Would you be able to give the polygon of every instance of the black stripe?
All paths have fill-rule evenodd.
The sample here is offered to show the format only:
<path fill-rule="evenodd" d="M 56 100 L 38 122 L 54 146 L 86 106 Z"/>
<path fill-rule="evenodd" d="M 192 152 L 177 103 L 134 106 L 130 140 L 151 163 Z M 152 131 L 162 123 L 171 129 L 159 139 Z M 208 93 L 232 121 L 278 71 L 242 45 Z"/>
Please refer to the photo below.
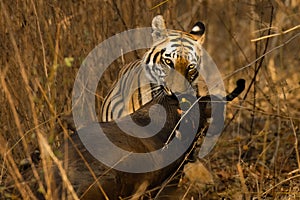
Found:
<path fill-rule="evenodd" d="M 110 119 L 114 119 L 113 116 L 113 114 L 117 111 L 117 107 L 121 104 L 122 104 L 124 93 L 125 92 L 123 89 L 122 85 L 124 85 L 124 81 L 126 81 L 126 77 L 125 79 L 123 75 L 118 81 L 114 83 L 112 89 L 109 93 L 105 99 L 103 104 L 103 108 L 106 108 L 106 114 L 105 112 L 106 120 L 107 121 L 109 121 L 109 117 L 110 115 Z M 121 111 L 122 113 L 122 109 L 118 111 L 118 117 L 120 114 Z M 113 108 L 112 106 L 113 104 Z"/>
<path fill-rule="evenodd" d="M 157 52 L 153 57 L 153 63 L 157 63 L 157 58 L 160 54 L 162 52 Z"/>
<path fill-rule="evenodd" d="M 195 50 L 190 46 L 186 45 L 183 47 L 190 49 L 191 51 Z"/>
<path fill-rule="evenodd" d="M 148 56 L 146 60 L 146 64 L 149 64 L 152 54 L 156 47 L 152 48 L 151 52 L 148 53 Z"/>
<path fill-rule="evenodd" d="M 105 113 L 102 114 L 105 114 L 105 118 L 107 122 L 109 118 L 109 115 L 113 116 L 112 115 L 112 113 L 113 112 L 109 113 L 109 109 L 111 105 L 112 98 L 111 96 L 113 92 L 116 87 L 114 86 L 116 86 L 116 82 L 112 85 L 112 89 L 109 92 L 107 96 L 104 100 L 102 107 L 102 113 L 105 109 Z"/>
<path fill-rule="evenodd" d="M 139 107 L 143 106 L 142 105 L 142 95 L 141 91 L 142 93 L 140 86 L 138 89 L 138 99 Z"/>
<path fill-rule="evenodd" d="M 188 45 L 183 45 L 184 46 L 182 47 L 187 48 L 192 51 L 194 50 L 192 46 L 191 48 L 191 46 L 187 44 Z M 171 47 L 175 47 L 176 48 L 177 47 L 181 47 L 182 45 L 180 44 L 172 44 Z M 176 51 L 177 51 L 177 50 L 176 49 Z"/>
<path fill-rule="evenodd" d="M 175 43 L 180 42 L 180 38 L 174 38 L 176 39 L 171 39 L 170 42 L 174 42 Z"/>
<path fill-rule="evenodd" d="M 156 96 L 153 95 L 155 95 L 154 92 L 153 87 L 154 89 L 154 84 L 152 83 L 148 84 L 150 85 L 151 91 L 151 97 L 152 99 Z"/>
<path fill-rule="evenodd" d="M 128 89 L 131 89 L 126 87 L 131 84 L 128 84 L 128 82 L 131 83 L 128 81 L 132 81 L 131 77 L 130 79 L 129 76 L 130 78 L 130 73 L 126 73 L 126 77 L 125 74 L 122 78 L 122 79 L 121 83 L 119 87 L 121 90 L 122 91 L 118 91 L 122 93 L 122 97 L 126 96 L 128 92 Z M 130 71 L 131 73 L 133 72 L 131 71 Z"/>
<path fill-rule="evenodd" d="M 185 38 L 181 38 L 181 42 L 186 42 L 191 45 L 194 45 L 193 42 L 192 42 Z"/>
<path fill-rule="evenodd" d="M 176 43 L 177 44 L 172 44 L 171 47 L 177 47 L 182 46 L 180 44 Z"/>
<path fill-rule="evenodd" d="M 117 100 L 115 104 L 114 102 L 114 105 L 111 110 L 112 110 L 111 115 L 112 120 L 113 118 L 113 112 L 114 114 L 116 109 L 117 110 L 116 108 L 121 104 L 122 104 L 122 101 L 124 105 L 123 97 L 122 99 L 121 97 L 118 101 Z M 120 109 L 118 112 L 117 117 L 120 117 L 123 110 L 124 109 Z"/>
<path fill-rule="evenodd" d="M 134 98 L 131 98 L 132 108 L 133 112 L 137 111 L 136 110 L 135 107 Z"/>
<path fill-rule="evenodd" d="M 171 39 L 170 42 L 179 43 L 179 42 L 182 43 L 186 42 L 187 43 L 190 45 L 194 45 L 194 43 L 189 40 L 185 38 L 180 37 L 180 38 Z"/>
<path fill-rule="evenodd" d="M 170 57 L 172 57 L 170 52 L 169 54 L 165 54 L 165 56 Z"/>
<path fill-rule="evenodd" d="M 142 105 L 142 99 L 141 88 L 140 79 L 140 75 L 138 78 L 138 97 L 139 107 L 143 106 Z"/>
<path fill-rule="evenodd" d="M 124 109 L 120 109 L 117 115 L 117 118 L 120 118 L 122 114 L 123 110 Z M 112 117 L 112 119 L 113 119 L 113 118 Z"/>
<path fill-rule="evenodd" d="M 148 56 L 146 60 L 146 64 L 149 64 L 151 57 L 153 53 L 159 45 L 160 45 L 166 41 L 164 40 L 159 43 L 155 45 L 157 46 L 153 46 L 151 50 L 148 54 L 147 56 Z"/>
<path fill-rule="evenodd" d="M 108 112 L 108 109 L 111 103 L 111 101 L 110 100 L 106 107 L 106 106 L 105 121 L 108 121 L 109 118 L 109 112 Z M 112 112 L 110 113 L 110 115 L 112 115 Z M 112 117 L 112 116 L 111 116 Z"/>

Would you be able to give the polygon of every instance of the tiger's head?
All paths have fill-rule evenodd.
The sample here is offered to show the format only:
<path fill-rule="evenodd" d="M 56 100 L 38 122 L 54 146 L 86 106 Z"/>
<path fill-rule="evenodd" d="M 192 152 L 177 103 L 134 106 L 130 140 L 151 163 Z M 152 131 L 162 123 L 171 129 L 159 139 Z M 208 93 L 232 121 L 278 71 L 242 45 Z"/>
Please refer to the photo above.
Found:
<path fill-rule="evenodd" d="M 146 76 L 152 81 L 154 81 L 163 88 L 166 94 L 170 95 L 173 93 L 185 93 L 191 90 L 191 86 L 196 89 L 197 85 L 197 79 L 199 75 L 199 70 L 201 65 L 202 49 L 202 45 L 204 38 L 205 27 L 203 23 L 197 22 L 193 27 L 190 33 L 177 30 L 170 30 L 166 29 L 165 22 L 162 16 L 160 15 L 154 17 L 152 23 L 152 29 L 153 45 L 149 51 L 145 55 L 143 59 L 146 69 Z"/>

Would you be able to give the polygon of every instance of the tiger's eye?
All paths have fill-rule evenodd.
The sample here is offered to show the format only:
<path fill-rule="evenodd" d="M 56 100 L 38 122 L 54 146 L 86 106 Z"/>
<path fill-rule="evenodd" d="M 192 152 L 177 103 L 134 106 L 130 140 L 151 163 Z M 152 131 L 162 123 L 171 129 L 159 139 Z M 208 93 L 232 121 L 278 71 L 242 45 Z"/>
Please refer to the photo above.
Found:
<path fill-rule="evenodd" d="M 191 64 L 188 66 L 188 70 L 192 70 L 196 68 L 195 64 Z"/>
<path fill-rule="evenodd" d="M 166 64 L 171 64 L 173 62 L 169 59 L 165 59 Z"/>
<path fill-rule="evenodd" d="M 171 59 L 166 59 L 168 58 L 164 59 L 163 58 L 164 63 L 170 67 L 173 68 L 174 67 L 173 63 Z"/>

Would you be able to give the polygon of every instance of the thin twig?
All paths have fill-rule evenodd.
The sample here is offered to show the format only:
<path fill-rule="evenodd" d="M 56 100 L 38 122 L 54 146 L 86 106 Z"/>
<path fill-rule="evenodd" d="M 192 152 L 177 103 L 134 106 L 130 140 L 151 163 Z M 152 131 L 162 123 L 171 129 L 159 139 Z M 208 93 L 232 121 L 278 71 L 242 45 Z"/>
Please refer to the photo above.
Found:
<path fill-rule="evenodd" d="M 160 189 L 157 193 L 154 199 L 155 200 L 160 197 L 159 196 L 160 194 L 167 185 L 168 184 L 170 183 L 178 172 L 186 161 L 189 156 L 193 151 L 197 144 L 197 140 L 196 142 L 195 140 L 189 152 L 187 152 L 183 160 L 180 164 L 175 172 L 163 183 Z M 201 132 L 197 134 L 195 138 L 197 138 L 201 135 L 202 135 L 204 130 L 206 129 L 204 127 Z"/>
<path fill-rule="evenodd" d="M 241 68 L 224 77 L 224 81 L 225 80 L 229 78 L 235 74 L 253 65 L 254 63 L 263 58 L 267 55 L 276 50 L 288 44 L 295 39 L 300 36 L 300 33 L 297 34 L 291 37 L 280 45 L 277 46 L 266 52 L 262 55 L 260 56 L 256 59 L 252 61 L 252 62 Z M 225 131 L 229 125 L 235 118 L 237 114 L 238 111 L 236 111 L 233 115 L 233 116 L 228 122 L 225 127 L 223 131 Z M 245 100 L 247 96 L 246 94 L 243 98 L 243 100 Z M 243 102 L 243 101 L 239 104 L 241 105 Z M 249 87 L 250 88 L 251 84 Z"/>
<path fill-rule="evenodd" d="M 163 1 L 149 9 L 149 10 L 153 10 L 168 2 L 170 0 L 166 0 L 164 1 Z"/>
<path fill-rule="evenodd" d="M 275 185 L 271 187 L 263 193 L 262 192 L 262 196 L 264 196 L 268 194 L 268 193 L 276 188 L 281 185 L 288 181 L 289 181 L 296 178 L 300 177 L 300 174 L 293 176 L 283 180 Z"/>
<path fill-rule="evenodd" d="M 286 34 L 299 28 L 300 28 L 300 25 L 296 25 L 298 26 L 295 26 L 285 31 L 281 31 L 283 32 L 273 34 L 260 37 L 255 39 L 251 39 L 251 42 L 256 42 L 261 40 L 266 39 L 273 37 L 280 36 Z"/>
<path fill-rule="evenodd" d="M 225 76 L 224 79 L 225 80 L 242 71 L 249 67 L 250 67 L 258 61 L 265 57 L 267 55 L 271 53 L 276 50 L 281 48 L 288 44 L 298 37 L 300 36 L 300 33 L 297 33 L 297 34 L 291 37 L 281 44 L 275 47 L 258 57 L 248 64 L 232 72 L 228 75 Z"/>

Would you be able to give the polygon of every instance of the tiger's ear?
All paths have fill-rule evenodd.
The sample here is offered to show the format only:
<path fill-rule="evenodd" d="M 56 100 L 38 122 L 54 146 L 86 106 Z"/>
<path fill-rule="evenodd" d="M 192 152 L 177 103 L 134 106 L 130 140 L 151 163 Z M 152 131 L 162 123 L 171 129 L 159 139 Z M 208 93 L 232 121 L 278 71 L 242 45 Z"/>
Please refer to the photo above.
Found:
<path fill-rule="evenodd" d="M 152 21 L 152 35 L 153 41 L 154 43 L 161 40 L 165 39 L 167 36 L 167 31 L 164 19 L 162 15 L 158 15 L 154 17 Z"/>
<path fill-rule="evenodd" d="M 201 22 L 197 22 L 193 27 L 190 33 L 194 35 L 198 38 L 197 40 L 201 45 L 204 41 L 205 35 L 205 25 Z"/>

